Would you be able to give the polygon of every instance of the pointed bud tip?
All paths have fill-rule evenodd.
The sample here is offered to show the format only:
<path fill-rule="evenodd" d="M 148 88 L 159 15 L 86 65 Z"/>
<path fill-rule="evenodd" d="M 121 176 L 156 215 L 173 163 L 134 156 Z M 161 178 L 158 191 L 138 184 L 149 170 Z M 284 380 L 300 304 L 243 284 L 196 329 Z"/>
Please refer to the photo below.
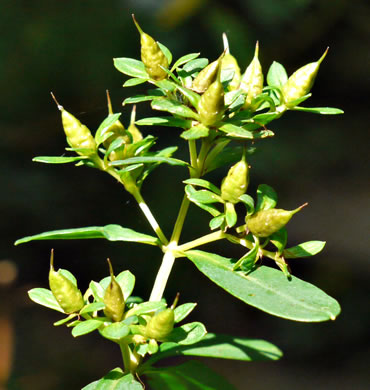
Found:
<path fill-rule="evenodd" d="M 52 93 L 54 92 L 50 92 L 51 95 L 59 110 L 62 111 L 64 110 L 63 106 L 59 104 L 54 94 Z"/>
<path fill-rule="evenodd" d="M 50 257 L 50 269 L 53 270 L 54 270 L 54 250 L 52 247 Z"/>
<path fill-rule="evenodd" d="M 319 63 L 317 64 L 321 64 L 322 60 L 323 61 L 327 54 L 329 49 L 329 46 L 328 46 L 323 54 L 317 62 Z"/>

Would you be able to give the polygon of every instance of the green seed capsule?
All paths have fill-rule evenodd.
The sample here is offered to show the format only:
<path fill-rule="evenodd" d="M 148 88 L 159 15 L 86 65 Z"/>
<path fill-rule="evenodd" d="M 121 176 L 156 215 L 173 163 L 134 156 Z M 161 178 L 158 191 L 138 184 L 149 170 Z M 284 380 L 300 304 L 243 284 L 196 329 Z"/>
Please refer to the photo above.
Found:
<path fill-rule="evenodd" d="M 141 46 L 141 59 L 145 66 L 146 70 L 150 77 L 156 80 L 161 80 L 167 78 L 167 73 L 160 67 L 168 68 L 168 61 L 166 57 L 155 40 L 149 35 L 143 32 L 143 31 L 135 19 L 134 15 L 132 15 L 135 24 L 140 34 Z"/>
<path fill-rule="evenodd" d="M 221 195 L 222 199 L 233 204 L 240 202 L 239 197 L 246 193 L 248 187 L 249 181 L 249 170 L 248 165 L 244 158 L 230 168 L 227 175 L 224 179 L 221 185 Z"/>
<path fill-rule="evenodd" d="M 290 108 L 295 106 L 294 101 L 300 98 L 309 93 L 313 85 L 319 69 L 321 63 L 324 59 L 329 49 L 326 50 L 320 59 L 316 62 L 310 63 L 302 67 L 295 72 L 290 76 L 288 80 L 285 84 L 282 89 L 282 93 L 285 105 Z"/>
<path fill-rule="evenodd" d="M 252 100 L 257 96 L 262 93 L 263 85 L 263 77 L 262 68 L 258 58 L 259 48 L 258 40 L 256 43 L 254 57 L 249 65 L 246 70 L 242 77 L 240 87 L 242 91 L 246 93 L 246 99 L 242 109 L 254 110 L 256 107 L 252 106 Z"/>
<path fill-rule="evenodd" d="M 109 158 L 111 161 L 122 160 L 126 158 L 126 150 L 125 145 L 132 143 L 132 137 L 128 130 L 126 131 L 122 123 L 118 120 L 115 122 L 105 130 L 106 133 L 110 132 L 114 133 L 110 137 L 103 142 L 104 148 L 108 149 L 111 143 L 117 139 L 121 139 L 123 143 L 123 146 L 113 151 L 109 154 Z M 108 90 L 106 90 L 107 98 L 108 110 L 109 116 L 113 114 L 112 106 Z"/>
<path fill-rule="evenodd" d="M 141 141 L 143 138 L 142 134 L 135 124 L 136 116 L 136 105 L 134 105 L 132 109 L 130 121 L 130 124 L 127 130 L 130 134 L 132 137 L 132 142 L 135 143 Z"/>
<path fill-rule="evenodd" d="M 228 88 L 230 91 L 235 90 L 239 88 L 241 79 L 241 75 L 240 68 L 235 57 L 230 54 L 228 41 L 225 33 L 223 33 L 223 37 L 225 52 L 225 54 L 221 62 L 221 71 L 231 70 L 235 73 L 234 74 L 232 81 L 229 83 Z"/>
<path fill-rule="evenodd" d="M 124 313 L 125 302 L 122 290 L 119 284 L 116 280 L 113 271 L 111 263 L 109 259 L 107 259 L 109 265 L 111 280 L 105 292 L 103 301 L 106 306 L 104 310 L 104 314 L 115 322 L 121 321 Z"/>
<path fill-rule="evenodd" d="M 307 203 L 294 210 L 290 211 L 279 209 L 275 209 L 261 210 L 257 212 L 253 215 L 247 220 L 247 227 L 252 234 L 257 237 L 267 237 L 274 233 L 278 231 L 287 224 L 294 214 L 301 210 L 301 209 L 307 205 Z"/>
<path fill-rule="evenodd" d="M 91 149 L 91 152 L 86 153 L 81 151 L 77 151 L 78 154 L 83 155 L 88 155 L 95 154 L 97 146 L 96 145 L 95 140 L 90 131 L 85 125 L 81 124 L 81 122 L 71 114 L 64 109 L 57 101 L 52 92 L 51 94 L 58 107 L 61 112 L 62 122 L 65 134 L 66 134 L 68 144 L 73 148 Z"/>
<path fill-rule="evenodd" d="M 217 60 L 209 64 L 203 69 L 201 70 L 197 76 L 193 81 L 192 86 L 192 90 L 193 90 L 198 93 L 204 93 L 209 87 L 216 79 L 220 61 L 220 59 Z"/>
<path fill-rule="evenodd" d="M 50 264 L 49 279 L 49 283 L 50 289 L 55 297 L 59 304 L 66 314 L 74 313 L 80 311 L 84 305 L 84 301 L 81 292 L 74 283 L 60 272 L 60 270 L 56 271 L 54 269 L 54 252 L 52 249 L 51 253 Z"/>
<path fill-rule="evenodd" d="M 156 340 L 161 341 L 165 340 L 168 335 L 172 332 L 174 325 L 175 321 L 174 312 L 171 308 L 167 308 L 152 317 L 148 322 L 145 328 L 145 336 Z"/>
<path fill-rule="evenodd" d="M 224 114 L 225 107 L 224 100 L 224 90 L 222 84 L 220 80 L 220 66 L 216 79 L 202 95 L 198 105 L 198 112 L 200 117 L 200 121 L 203 125 L 208 126 L 214 125 L 221 120 Z"/>

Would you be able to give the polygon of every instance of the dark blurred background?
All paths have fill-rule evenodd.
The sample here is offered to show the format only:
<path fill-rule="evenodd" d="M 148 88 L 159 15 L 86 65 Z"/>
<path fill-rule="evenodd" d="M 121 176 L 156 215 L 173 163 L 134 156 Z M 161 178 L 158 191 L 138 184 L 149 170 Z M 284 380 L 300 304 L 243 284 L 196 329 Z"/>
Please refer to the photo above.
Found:
<path fill-rule="evenodd" d="M 329 1 L 301 0 L 240 0 L 218 1 L 196 0 L 113 0 L 99 1 L 1 0 L 0 77 L 2 89 L 0 96 L 0 145 L 2 189 L 0 193 L 2 238 L 0 244 L 0 388 L 11 390 L 79 389 L 120 364 L 120 349 L 94 335 L 73 339 L 68 328 L 51 325 L 62 316 L 28 301 L 27 290 L 37 286 L 47 287 L 50 248 L 55 248 L 57 266 L 70 269 L 77 277 L 83 291 L 91 279 L 98 280 L 107 275 L 106 258 L 111 258 L 116 269 L 129 269 L 138 277 L 134 294 L 148 298 L 161 255 L 155 248 L 101 241 L 44 241 L 13 247 L 14 241 L 21 237 L 49 230 L 115 223 L 151 234 L 150 229 L 130 197 L 111 178 L 91 169 L 64 165 L 55 166 L 32 163 L 31 159 L 38 155 L 62 155 L 66 146 L 59 113 L 48 92 L 53 91 L 62 105 L 94 130 L 106 115 L 105 90 L 109 88 L 115 110 L 120 111 L 123 98 L 143 90 L 142 86 L 126 89 L 120 87 L 126 78 L 113 68 L 112 57 L 139 57 L 139 38 L 130 15 L 134 12 L 144 30 L 169 47 L 176 58 L 193 51 L 213 60 L 223 51 L 221 34 L 227 32 L 232 53 L 244 70 L 251 59 L 256 39 L 260 41 L 260 58 L 265 74 L 273 59 L 285 65 L 289 74 L 304 64 L 317 60 L 329 45 L 329 54 L 322 65 L 308 105 L 340 107 L 346 115 L 328 116 L 289 112 L 272 127 L 277 137 L 261 143 L 258 153 L 252 157 L 251 194 L 259 183 L 268 183 L 278 191 L 281 208 L 291 209 L 307 201 L 310 205 L 288 225 L 290 245 L 315 239 L 328 241 L 325 250 L 313 258 L 290 261 L 293 274 L 318 286 L 341 302 L 343 312 L 334 323 L 304 324 L 275 318 L 245 305 L 214 285 L 185 260 L 179 260 L 170 279 L 166 295 L 170 301 L 179 290 L 183 302 L 197 301 L 199 305 L 189 318 L 205 322 L 209 331 L 266 339 L 279 346 L 286 353 L 282 361 L 267 363 L 242 363 L 230 361 L 206 361 L 239 389 L 275 389 L 330 390 L 365 389 L 370 385 L 369 354 L 369 257 L 367 240 L 369 231 L 368 122 L 370 7 L 366 1 L 335 0 Z M 168 236 L 179 206 L 186 172 L 181 168 L 162 166 L 144 184 L 143 193 Z M 197 237 L 208 231 L 206 213 L 191 209 L 183 240 Z M 178 143 L 178 129 L 143 128 L 143 133 L 158 136 L 158 148 Z M 216 245 L 218 253 L 239 257 L 241 248 L 224 243 Z M 151 115 L 148 104 L 138 106 L 138 118 Z M 210 177 L 217 185 L 227 170 L 219 170 Z M 123 107 L 123 122 L 128 125 L 130 108 Z M 180 147 L 177 156 L 187 158 L 186 148 Z"/>

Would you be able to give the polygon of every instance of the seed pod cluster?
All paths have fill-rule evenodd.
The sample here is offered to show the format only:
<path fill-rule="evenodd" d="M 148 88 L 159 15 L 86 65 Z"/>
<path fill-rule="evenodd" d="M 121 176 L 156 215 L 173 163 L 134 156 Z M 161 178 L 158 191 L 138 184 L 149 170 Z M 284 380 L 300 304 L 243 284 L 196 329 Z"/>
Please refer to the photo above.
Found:
<path fill-rule="evenodd" d="M 169 64 L 166 57 L 155 40 L 149 35 L 144 32 L 143 31 L 135 19 L 134 15 L 132 15 L 135 24 L 140 34 L 141 48 L 141 59 L 145 66 L 146 70 L 150 77 L 156 80 L 162 80 L 168 77 L 166 71 L 161 68 L 162 67 L 167 69 Z"/>
<path fill-rule="evenodd" d="M 68 278 L 59 271 L 61 270 L 55 271 L 54 268 L 54 252 L 52 249 L 51 253 L 50 264 L 49 279 L 49 283 L 50 289 L 52 293 L 63 310 L 67 314 L 75 313 L 81 310 L 84 305 L 84 301 L 81 292 L 73 282 Z"/>
<path fill-rule="evenodd" d="M 241 79 L 241 75 L 240 68 L 236 59 L 234 56 L 230 54 L 229 46 L 227 37 L 225 33 L 223 33 L 223 37 L 225 52 L 221 62 L 221 71 L 223 71 L 230 70 L 234 72 L 233 78 L 229 84 L 227 88 L 231 91 L 235 90 L 239 88 Z"/>
<path fill-rule="evenodd" d="M 249 171 L 248 164 L 244 158 L 230 168 L 227 175 L 223 180 L 221 187 L 221 195 L 222 199 L 228 202 L 235 204 L 239 202 L 239 197 L 246 193 L 248 187 L 249 181 Z"/>
<path fill-rule="evenodd" d="M 95 140 L 90 131 L 90 130 L 71 114 L 64 109 L 56 100 L 53 94 L 51 94 L 61 112 L 62 122 L 64 131 L 66 135 L 68 144 L 73 148 L 80 149 L 87 149 L 87 151 L 77 151 L 78 154 L 83 155 L 91 155 L 96 153 L 96 148 L 97 148 Z"/>
<path fill-rule="evenodd" d="M 210 126 L 214 125 L 222 119 L 224 114 L 225 109 L 224 96 L 225 95 L 223 86 L 220 80 L 220 66 L 218 66 L 218 70 L 216 79 L 208 88 L 202 95 L 198 105 L 198 111 L 201 123 L 205 126 Z"/>
<path fill-rule="evenodd" d="M 256 108 L 252 106 L 252 100 L 257 96 L 262 93 L 263 85 L 263 75 L 262 68 L 260 62 L 258 58 L 259 49 L 259 45 L 257 41 L 255 49 L 254 57 L 249 65 L 246 70 L 241 79 L 240 87 L 246 94 L 246 99 L 242 109 L 248 109 L 253 110 Z"/>
<path fill-rule="evenodd" d="M 174 325 L 175 321 L 174 312 L 171 308 L 168 308 L 162 311 L 161 311 L 153 316 L 148 322 L 145 328 L 145 335 L 146 337 L 154 339 L 158 341 L 164 341 L 168 335 L 172 332 Z"/>
<path fill-rule="evenodd" d="M 326 50 L 320 59 L 316 62 L 310 63 L 302 67 L 292 74 L 289 78 L 285 84 L 282 89 L 282 93 L 285 105 L 288 107 L 294 107 L 294 101 L 300 98 L 309 93 L 313 85 L 319 69 L 321 63 L 324 59 L 329 49 Z"/>
<path fill-rule="evenodd" d="M 111 280 L 105 292 L 103 301 L 105 305 L 104 312 L 105 315 L 110 318 L 115 322 L 121 321 L 123 316 L 125 306 L 125 302 L 122 290 L 119 284 L 116 280 L 113 271 L 111 263 L 109 259 L 107 259 L 109 265 Z"/>
<path fill-rule="evenodd" d="M 290 211 L 282 209 L 274 209 L 260 210 L 254 214 L 246 221 L 248 230 L 256 237 L 267 237 L 278 231 L 282 228 L 289 222 L 293 215 L 299 211 L 308 204 L 307 203 L 294 210 Z"/>
<path fill-rule="evenodd" d="M 209 64 L 203 69 L 198 74 L 193 81 L 192 86 L 192 88 L 195 92 L 200 93 L 204 93 L 209 87 L 216 79 L 219 66 L 220 59 L 219 59 L 215 61 L 214 61 Z"/>

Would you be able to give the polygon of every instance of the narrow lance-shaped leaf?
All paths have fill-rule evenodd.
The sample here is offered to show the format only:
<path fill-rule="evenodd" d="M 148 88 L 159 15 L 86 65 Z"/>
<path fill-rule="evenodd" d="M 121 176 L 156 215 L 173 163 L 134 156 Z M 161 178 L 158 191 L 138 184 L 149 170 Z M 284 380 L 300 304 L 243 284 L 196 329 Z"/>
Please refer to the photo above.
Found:
<path fill-rule="evenodd" d="M 32 158 L 32 161 L 41 163 L 54 164 L 64 164 L 66 163 L 77 162 L 81 160 L 86 159 L 89 157 L 87 156 L 75 156 L 71 157 L 65 156 L 40 156 Z"/>
<path fill-rule="evenodd" d="M 172 114 L 182 116 L 180 117 L 191 118 L 196 120 L 200 119 L 199 118 L 198 114 L 185 105 L 183 105 L 177 101 L 166 98 L 158 98 L 154 100 L 153 100 L 151 105 L 153 109 L 163 111 L 169 112 Z"/>
<path fill-rule="evenodd" d="M 259 267 L 254 271 L 246 275 L 242 272 L 233 272 L 234 261 L 230 259 L 214 254 L 196 250 L 192 250 L 184 253 L 196 265 L 198 269 L 214 282 L 232 295 L 253 306 L 270 314 L 297 321 L 308 322 L 317 322 L 329 320 L 334 320 L 340 312 L 340 307 L 337 301 L 315 286 L 299 279 L 293 276 L 289 281 L 281 271 L 269 267 L 263 266 Z"/>
<path fill-rule="evenodd" d="M 337 108 L 325 107 L 307 107 L 295 106 L 293 109 L 297 111 L 301 111 L 306 112 L 319 114 L 324 115 L 335 115 L 342 114 L 345 112 L 342 110 Z"/>
<path fill-rule="evenodd" d="M 110 241 L 121 241 L 136 242 L 154 245 L 159 245 L 158 239 L 152 236 L 140 233 L 128 228 L 124 228 L 119 225 L 110 224 L 102 227 L 96 226 L 83 228 L 67 229 L 50 231 L 30 236 L 25 237 L 16 241 L 15 246 L 24 243 L 36 240 L 68 239 L 83 239 L 104 238 Z"/>
<path fill-rule="evenodd" d="M 169 116 L 165 117 L 150 117 L 141 119 L 135 122 L 137 125 L 142 126 L 165 126 L 174 127 L 187 128 L 191 127 L 192 121 L 190 120 L 172 117 L 173 116 Z"/>

